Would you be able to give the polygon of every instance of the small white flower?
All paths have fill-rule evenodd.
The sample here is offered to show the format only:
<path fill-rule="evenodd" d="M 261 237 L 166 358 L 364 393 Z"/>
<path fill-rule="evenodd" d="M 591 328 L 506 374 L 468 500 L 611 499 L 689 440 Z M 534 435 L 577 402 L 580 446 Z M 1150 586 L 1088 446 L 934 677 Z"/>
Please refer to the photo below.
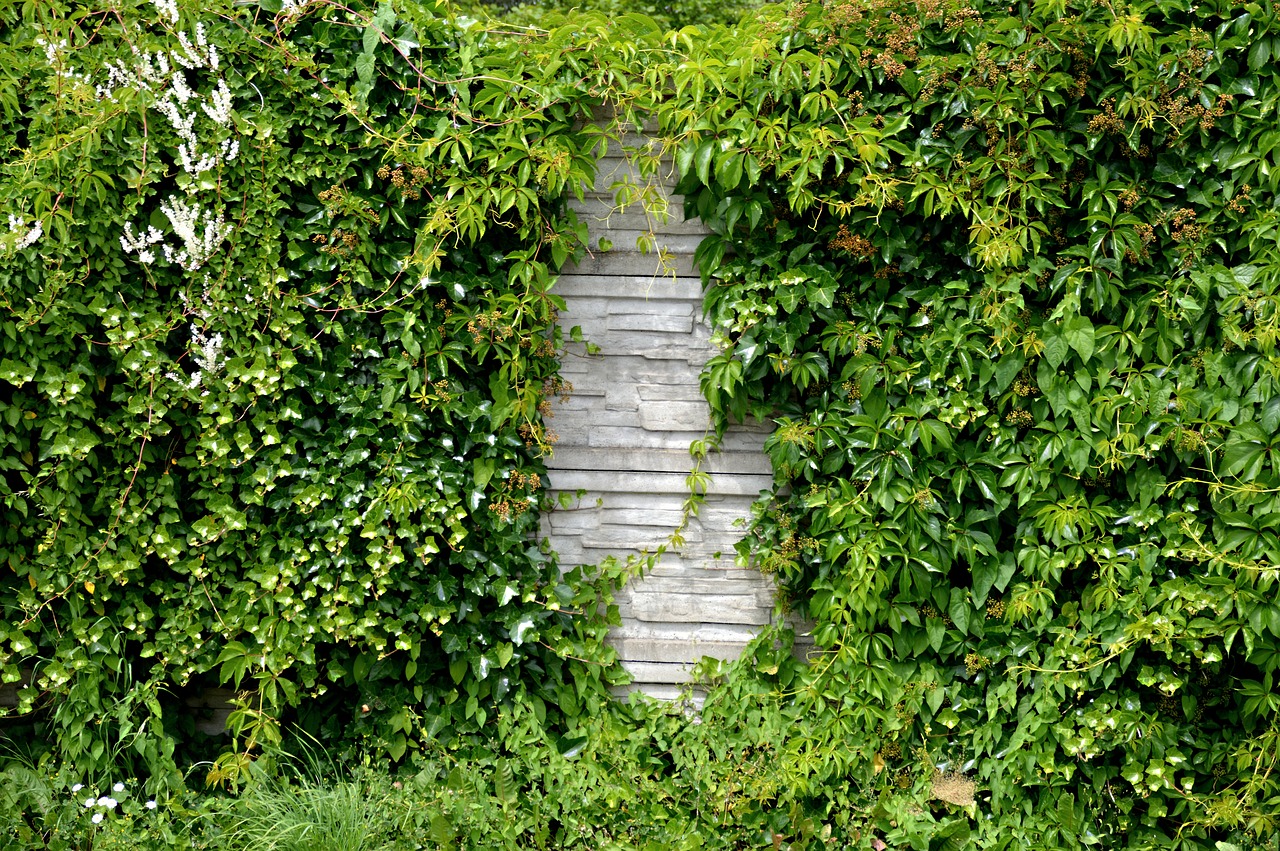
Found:
<path fill-rule="evenodd" d="M 83 804 L 84 808 L 89 808 L 94 806 L 96 802 L 92 797 L 85 800 Z"/>
<path fill-rule="evenodd" d="M 95 812 L 92 817 L 92 822 L 95 824 L 101 823 L 103 819 L 104 815 L 100 812 Z"/>
<path fill-rule="evenodd" d="M 155 810 L 157 807 L 157 802 L 154 800 L 148 800 L 145 804 L 146 809 L 151 810 Z"/>
<path fill-rule="evenodd" d="M 18 238 L 15 243 L 15 248 L 20 250 L 29 247 L 39 240 L 43 233 L 43 224 L 38 218 L 28 230 L 23 220 L 11 214 L 8 217 L 9 230 L 11 234 L 17 234 Z"/>
<path fill-rule="evenodd" d="M 71 789 L 72 793 L 79 792 L 83 788 L 83 784 L 77 783 Z"/>
<path fill-rule="evenodd" d="M 125 789 L 125 784 L 122 782 L 118 782 L 113 785 L 112 790 L 115 792 L 123 792 Z"/>
<path fill-rule="evenodd" d="M 172 24 L 176 25 L 179 20 L 179 15 L 176 0 L 154 0 L 154 6 L 161 16 Z"/>

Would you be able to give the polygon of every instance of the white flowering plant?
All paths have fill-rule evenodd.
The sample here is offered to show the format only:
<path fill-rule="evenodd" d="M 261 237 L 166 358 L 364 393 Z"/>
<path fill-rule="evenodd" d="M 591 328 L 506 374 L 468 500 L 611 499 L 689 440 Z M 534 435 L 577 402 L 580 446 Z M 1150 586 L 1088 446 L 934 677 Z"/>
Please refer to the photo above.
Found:
<path fill-rule="evenodd" d="M 7 755 L 0 759 L 0 835 L 17 844 L 4 847 L 74 848 L 78 849 L 152 851 L 190 847 L 174 817 L 176 812 L 186 810 L 167 798 L 158 798 L 146 793 L 143 781 L 132 779 L 107 780 L 97 784 L 75 779 L 77 772 L 66 766 L 56 770 L 50 761 L 34 767 L 29 762 Z"/>
<path fill-rule="evenodd" d="M 334 741 L 362 743 L 404 760 L 428 729 L 483 729 L 501 707 L 527 694 L 556 718 L 558 699 L 541 683 L 592 655 L 602 625 L 566 615 L 599 600 L 612 576 L 563 575 L 535 536 L 552 433 L 545 420 L 548 397 L 568 393 L 556 367 L 562 350 L 554 270 L 582 249 L 585 230 L 565 211 L 564 196 L 591 183 L 597 140 L 578 121 L 599 98 L 553 57 L 568 49 L 568 32 L 530 57 L 479 28 L 454 24 L 444 4 L 158 0 L 124 7 L 90 3 L 93 13 L 38 3 L 28 15 L 0 5 L 0 142 L 16 155 L 0 167 L 0 680 L 16 683 L 14 707 L 0 707 L 60 758 L 102 778 L 112 773 L 146 778 L 155 789 L 181 787 L 180 756 L 208 759 L 215 765 L 251 763 L 263 739 L 241 735 L 233 759 L 215 762 L 224 740 L 208 740 L 184 701 L 218 683 L 248 693 L 262 731 L 303 717 Z M 137 798 L 83 789 L 87 823 L 106 826 Z M 613 674 L 592 668 L 593 701 Z"/>

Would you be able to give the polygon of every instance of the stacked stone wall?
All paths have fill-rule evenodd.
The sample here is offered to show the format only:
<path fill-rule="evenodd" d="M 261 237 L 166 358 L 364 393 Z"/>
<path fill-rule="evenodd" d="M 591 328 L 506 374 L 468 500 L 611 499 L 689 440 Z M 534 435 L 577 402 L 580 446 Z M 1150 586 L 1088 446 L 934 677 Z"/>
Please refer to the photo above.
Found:
<path fill-rule="evenodd" d="M 680 521 L 693 465 L 689 444 L 707 436 L 709 409 L 698 387 L 701 368 L 715 351 L 702 314 L 702 288 L 692 255 L 706 231 L 701 222 L 683 220 L 681 199 L 673 195 L 669 167 L 657 181 L 646 181 L 619 148 L 602 161 L 595 185 L 575 210 L 588 222 L 593 248 L 604 238 L 611 250 L 597 251 L 561 276 L 555 289 L 569 305 L 560 320 L 565 327 L 580 326 L 585 339 L 599 348 L 598 354 L 567 357 L 562 374 L 574 387 L 567 401 L 556 405 L 550 426 L 560 437 L 549 466 L 552 490 L 587 495 L 570 507 L 547 514 L 543 525 L 563 565 L 596 564 L 608 555 L 625 558 L 667 543 Z M 707 457 L 701 469 L 711 475 L 705 503 L 685 531 L 683 547 L 663 553 L 652 570 L 625 588 L 618 599 L 622 622 L 610 639 L 635 681 L 633 687 L 658 697 L 675 697 L 699 658 L 735 658 L 749 638 L 773 617 L 773 585 L 756 570 L 736 566 L 734 545 L 742 536 L 751 503 L 772 479 L 762 445 L 767 430 L 759 425 L 730 428 L 720 451 Z M 667 199 L 670 218 L 660 223 L 638 203 L 618 211 L 615 192 L 621 182 L 644 185 Z M 636 250 L 636 239 L 651 233 L 656 245 L 647 253 Z"/>

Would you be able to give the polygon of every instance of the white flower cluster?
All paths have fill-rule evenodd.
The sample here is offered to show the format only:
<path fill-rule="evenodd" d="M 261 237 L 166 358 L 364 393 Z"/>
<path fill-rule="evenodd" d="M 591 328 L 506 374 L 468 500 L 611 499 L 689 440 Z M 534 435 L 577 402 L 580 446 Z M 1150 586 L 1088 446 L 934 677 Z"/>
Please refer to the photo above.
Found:
<path fill-rule="evenodd" d="M 160 210 L 167 218 L 173 231 L 183 242 L 179 249 L 164 241 L 164 234 L 152 225 L 135 233 L 132 223 L 126 223 L 120 239 L 121 246 L 126 252 L 137 254 L 138 261 L 145 264 L 155 263 L 156 254 L 152 247 L 159 244 L 165 261 L 176 264 L 189 271 L 196 271 L 215 253 L 231 231 L 231 226 L 226 224 L 221 214 L 205 213 L 199 204 L 188 202 L 172 195 L 160 204 Z"/>
<path fill-rule="evenodd" d="M 202 115 L 221 132 L 232 128 L 232 94 L 225 80 L 219 77 L 210 93 L 202 95 L 188 83 L 188 71 L 217 71 L 221 62 L 215 45 L 209 42 L 204 23 L 197 23 L 193 36 L 184 31 L 177 32 L 178 50 L 136 54 L 132 67 L 122 62 L 107 65 L 108 78 L 106 84 L 98 87 L 99 97 L 115 101 L 117 91 L 126 87 L 154 94 L 154 106 L 180 139 L 175 156 L 186 175 L 195 178 L 237 158 L 240 142 L 232 136 L 212 144 L 201 138 L 199 124 Z M 159 205 L 181 243 L 177 248 L 165 241 L 165 235 L 152 225 L 141 229 L 126 222 L 120 241 L 125 251 L 136 255 L 139 262 L 147 265 L 157 261 L 155 246 L 159 245 L 164 259 L 189 271 L 198 270 L 216 251 L 232 230 L 220 213 L 213 210 L 204 211 L 200 204 L 173 195 Z M 177 23 L 176 0 L 155 0 L 156 9 L 172 23 Z"/>
<path fill-rule="evenodd" d="M 85 810 L 94 809 L 91 819 L 93 824 L 100 824 L 109 812 L 113 811 L 122 803 L 114 797 L 109 795 L 95 796 L 91 794 L 82 801 Z M 113 794 L 121 794 L 125 792 L 127 786 L 122 782 L 117 782 L 112 787 Z M 145 801 L 143 806 L 148 810 L 155 810 L 158 805 L 155 799 Z M 80 793 L 85 787 L 81 783 L 77 783 L 70 788 L 73 794 Z"/>
<path fill-rule="evenodd" d="M 13 246 L 16 251 L 29 247 L 37 242 L 43 234 L 43 225 L 39 218 L 35 220 L 29 229 L 22 220 L 11 214 L 8 217 L 8 226 L 10 234 L 17 236 Z"/>
<path fill-rule="evenodd" d="M 178 31 L 177 36 L 181 51 L 138 54 L 132 67 L 121 61 L 107 64 L 108 79 L 106 84 L 97 87 L 98 97 L 116 102 L 116 91 L 126 87 L 158 94 L 155 106 L 180 138 L 178 157 L 185 172 L 193 178 L 237 157 L 239 146 L 238 140 L 225 139 L 211 150 L 204 150 L 196 128 L 196 122 L 202 111 L 216 126 L 225 130 L 231 126 L 232 97 L 225 80 L 220 78 L 206 99 L 188 85 L 186 72 L 206 69 L 215 73 L 221 64 L 216 46 L 209 43 L 203 22 L 195 27 L 194 43 L 186 31 Z"/>
<path fill-rule="evenodd" d="M 43 49 L 47 63 L 59 79 L 70 82 L 79 82 L 89 84 L 89 77 L 84 73 L 71 70 L 65 60 L 64 54 L 68 47 L 68 43 L 65 39 L 57 42 L 51 42 L 41 37 L 36 37 L 35 44 Z"/>
<path fill-rule="evenodd" d="M 154 0 L 153 4 L 162 17 L 168 21 L 171 25 L 176 25 L 179 20 L 179 14 L 176 0 Z"/>
<path fill-rule="evenodd" d="M 188 377 L 172 372 L 166 374 L 167 378 L 184 385 L 188 390 L 200 386 L 205 376 L 218 374 L 226 364 L 227 358 L 223 353 L 224 339 L 221 333 L 210 333 L 207 327 L 211 318 L 210 308 L 211 302 L 210 292 L 207 287 L 209 281 L 206 275 L 206 288 L 202 297 L 202 304 L 193 311 L 199 322 L 191 322 L 190 329 L 191 337 L 195 347 L 193 358 L 198 369 Z M 189 300 L 184 292 L 179 294 L 184 305 L 189 305 Z M 205 390 L 201 395 L 208 395 L 209 391 Z"/>
<path fill-rule="evenodd" d="M 302 13 L 315 0 L 282 0 L 282 5 L 280 14 L 286 18 L 292 18 Z"/>

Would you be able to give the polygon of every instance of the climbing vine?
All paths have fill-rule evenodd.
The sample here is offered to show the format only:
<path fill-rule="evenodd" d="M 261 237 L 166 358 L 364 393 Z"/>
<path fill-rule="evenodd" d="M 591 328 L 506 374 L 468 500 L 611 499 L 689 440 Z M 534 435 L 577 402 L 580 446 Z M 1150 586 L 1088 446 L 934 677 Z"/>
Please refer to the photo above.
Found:
<path fill-rule="evenodd" d="M 585 228 L 562 202 L 590 184 L 609 131 L 587 121 L 608 90 L 610 65 L 565 47 L 585 29 L 540 35 L 528 45 L 454 18 L 442 4 L 158 3 L 6 6 L 0 13 L 10 41 L 0 78 L 0 139 L 8 150 L 0 191 L 10 228 L 0 242 L 0 388 L 0 562 L 0 677 L 19 688 L 8 718 L 49 730 L 62 759 L 89 774 L 132 759 L 162 782 L 173 776 L 175 743 L 198 741 L 183 702 L 216 684 L 246 690 L 231 723 L 239 745 L 220 760 L 209 779 L 228 783 L 287 718 L 340 747 L 360 742 L 399 760 L 424 741 L 478 732 L 512 701 L 566 721 L 603 699 L 612 674 L 599 640 L 611 574 L 562 573 L 536 534 L 539 513 L 552 507 L 542 461 L 555 442 L 548 401 L 571 390 L 556 374 L 569 337 L 558 327 L 554 271 L 584 249 Z"/>
<path fill-rule="evenodd" d="M 1269 4 L 876 2 L 799 3 L 695 44 L 658 111 L 675 147 L 688 207 L 716 229 L 698 253 L 721 349 L 703 374 L 703 389 L 723 424 L 748 416 L 771 417 L 775 487 L 759 502 L 739 555 L 775 576 L 790 607 L 812 623 L 811 665 L 798 667 L 764 645 L 755 678 L 771 684 L 803 721 L 773 746 L 790 773 L 788 797 L 807 811 L 912 847 L 1240 847 L 1275 836 L 1280 610 L 1276 605 L 1280 400 L 1277 390 L 1277 154 L 1277 17 Z M 835 795 L 852 784 L 852 803 Z"/>
<path fill-rule="evenodd" d="M 0 49 L 0 201 L 8 227 L 0 233 L 0 562 L 0 678 L 18 688 L 3 723 L 40 729 L 62 759 L 103 788 L 112 765 L 135 762 L 154 786 L 177 785 L 178 750 L 202 747 L 185 700 L 206 684 L 242 688 L 234 744 L 209 777 L 231 786 L 288 719 L 349 755 L 362 745 L 401 762 L 451 741 L 490 768 L 503 814 L 525 793 L 580 789 L 613 842 L 671 821 L 725 845 L 1205 848 L 1263 847 L 1276 834 L 1280 610 L 1277 606 L 1277 176 L 1280 25 L 1270 4 L 845 0 L 765 7 L 736 26 L 666 33 L 642 16 L 547 18 L 552 27 L 488 26 L 433 3 L 159 2 L 92 6 L 10 5 L 0 9 L 10 46 Z M 720 427 L 748 415 L 771 419 L 775 485 L 758 503 L 738 557 L 776 576 L 784 604 L 811 623 L 811 651 L 768 632 L 708 696 L 699 722 L 605 702 L 615 674 L 599 641 L 620 569 L 562 575 L 536 534 L 554 428 L 546 401 L 570 391 L 555 370 L 576 335 L 558 330 L 554 274 L 585 249 L 585 228 L 563 202 L 592 181 L 596 156 L 645 119 L 658 121 L 691 212 L 715 230 L 698 251 L 719 348 L 702 381 Z"/>

